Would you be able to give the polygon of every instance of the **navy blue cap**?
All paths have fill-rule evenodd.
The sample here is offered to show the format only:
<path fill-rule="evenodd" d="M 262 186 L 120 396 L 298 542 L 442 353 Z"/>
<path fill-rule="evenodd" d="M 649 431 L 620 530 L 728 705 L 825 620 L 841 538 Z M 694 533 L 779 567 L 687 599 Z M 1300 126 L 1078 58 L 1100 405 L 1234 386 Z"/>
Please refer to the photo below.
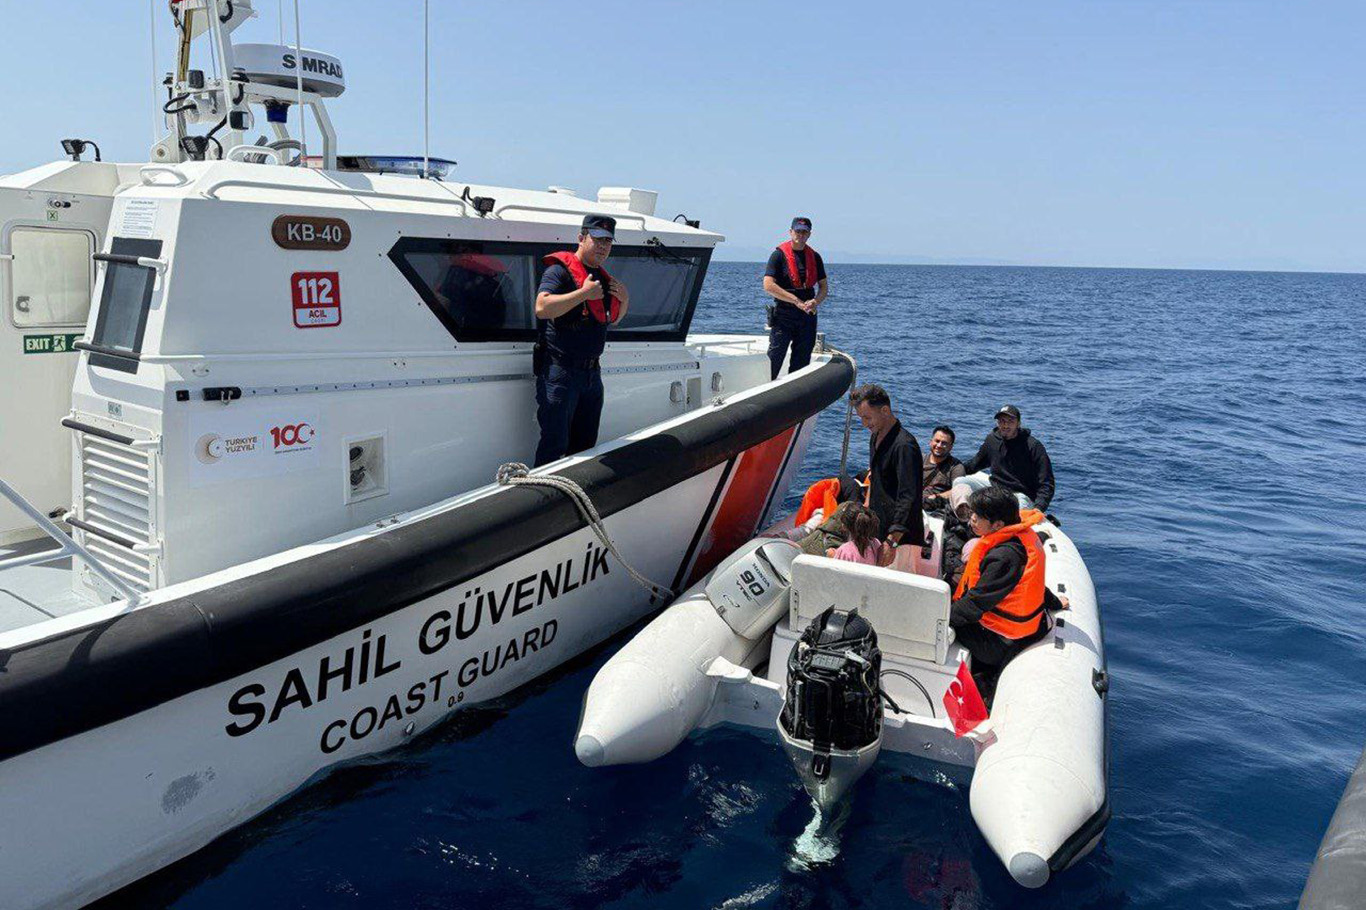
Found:
<path fill-rule="evenodd" d="M 609 216 L 594 214 L 589 214 L 584 217 L 582 224 L 581 231 L 586 233 L 595 238 L 615 238 L 616 220 Z"/>
<path fill-rule="evenodd" d="M 793 230 L 800 229 L 804 229 L 808 231 L 812 231 L 812 224 L 811 219 L 799 216 L 792 219 L 791 228 Z"/>

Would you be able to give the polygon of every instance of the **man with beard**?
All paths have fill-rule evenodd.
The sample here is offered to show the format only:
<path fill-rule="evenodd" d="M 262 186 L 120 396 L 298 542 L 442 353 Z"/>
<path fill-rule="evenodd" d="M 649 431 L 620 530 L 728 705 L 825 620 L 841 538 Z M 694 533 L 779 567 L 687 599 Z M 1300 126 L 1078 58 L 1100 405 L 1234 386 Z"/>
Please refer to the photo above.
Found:
<path fill-rule="evenodd" d="M 953 484 L 962 478 L 966 473 L 961 462 L 951 454 L 955 439 L 955 432 L 945 424 L 934 428 L 929 446 L 929 456 L 924 460 L 922 486 L 925 511 L 934 511 L 947 506 L 947 495 Z"/>
<path fill-rule="evenodd" d="M 1021 411 L 1014 405 L 1003 405 L 995 415 L 997 426 L 985 439 L 977 454 L 963 466 L 967 476 L 959 481 L 974 490 L 983 488 L 989 483 L 1002 487 L 1016 494 L 1022 508 L 1033 508 L 1046 512 L 1055 493 L 1055 481 L 1050 459 L 1043 444 L 1021 425 Z M 990 469 L 990 479 L 978 472 Z"/>
<path fill-rule="evenodd" d="M 923 474 L 922 456 L 916 438 L 905 430 L 892 411 L 888 394 L 881 386 L 870 384 L 857 389 L 850 395 L 862 425 L 871 432 L 868 505 L 877 516 L 885 544 L 894 549 L 901 545 L 922 546 L 924 538 L 921 483 Z"/>

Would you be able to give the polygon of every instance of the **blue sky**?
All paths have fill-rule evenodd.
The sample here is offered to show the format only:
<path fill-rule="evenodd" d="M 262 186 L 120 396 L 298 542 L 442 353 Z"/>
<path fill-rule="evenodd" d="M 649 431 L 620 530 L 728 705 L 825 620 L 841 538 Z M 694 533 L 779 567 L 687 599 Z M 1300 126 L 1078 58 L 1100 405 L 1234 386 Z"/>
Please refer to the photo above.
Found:
<path fill-rule="evenodd" d="M 833 260 L 967 262 L 1111 266 L 1366 270 L 1365 3 L 1242 0 L 1080 0 L 822 3 L 714 2 L 468 3 L 433 0 L 433 153 L 459 160 L 458 179 L 516 186 L 566 185 L 589 195 L 602 185 L 633 185 L 660 191 L 660 214 L 686 213 L 728 236 L 723 258 L 757 259 L 780 239 L 793 212 L 809 213 L 816 221 L 815 245 Z M 111 158 L 144 161 L 150 137 L 148 4 L 139 0 L 69 4 L 0 0 L 4 39 L 0 62 L 0 174 L 54 158 L 63 135 L 92 136 Z M 350 88 L 331 108 L 345 152 L 421 153 L 421 0 L 303 0 L 303 43 L 343 58 Z M 262 17 L 237 33 L 242 41 L 275 39 L 277 0 L 257 0 Z M 160 23 L 161 70 L 169 68 L 171 31 Z"/>

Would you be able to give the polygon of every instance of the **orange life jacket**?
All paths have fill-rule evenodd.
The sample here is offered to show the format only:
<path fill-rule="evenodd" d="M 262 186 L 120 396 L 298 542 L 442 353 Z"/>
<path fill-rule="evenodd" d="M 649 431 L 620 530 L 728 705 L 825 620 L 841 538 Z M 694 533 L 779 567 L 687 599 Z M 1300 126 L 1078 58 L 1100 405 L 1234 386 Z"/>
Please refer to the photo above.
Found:
<path fill-rule="evenodd" d="M 813 287 L 817 284 L 816 256 L 814 251 L 808 244 L 802 251 L 804 255 L 805 279 L 802 278 L 798 268 L 795 251 L 790 241 L 781 244 L 778 248 L 784 255 L 791 282 L 794 289 L 803 289 Z"/>
<path fill-rule="evenodd" d="M 841 486 L 838 477 L 818 481 L 810 487 L 804 495 L 802 501 L 794 519 L 794 526 L 802 525 L 811 518 L 817 509 L 822 509 L 826 520 L 833 515 L 838 505 L 838 494 Z"/>
<path fill-rule="evenodd" d="M 1041 542 L 1032 527 L 1045 519 L 1042 512 L 1032 509 L 1021 511 L 1021 522 L 983 536 L 969 557 L 954 597 L 960 598 L 979 582 L 983 557 L 994 547 L 1014 537 L 1024 545 L 1027 557 L 1022 577 L 1013 590 L 998 604 L 984 613 L 980 621 L 982 626 L 1008 639 L 1019 639 L 1035 633 L 1040 626 L 1044 610 L 1044 596 L 1045 554 Z"/>
<path fill-rule="evenodd" d="M 611 281 L 610 276 L 605 269 L 599 268 L 604 286 L 605 298 L 587 301 L 586 305 L 591 316 L 600 323 L 610 325 L 619 318 L 620 304 L 617 298 L 606 293 Z M 586 268 L 575 252 L 559 251 L 544 256 L 543 263 L 548 266 L 558 263 L 566 267 L 578 288 L 582 287 L 589 274 Z"/>

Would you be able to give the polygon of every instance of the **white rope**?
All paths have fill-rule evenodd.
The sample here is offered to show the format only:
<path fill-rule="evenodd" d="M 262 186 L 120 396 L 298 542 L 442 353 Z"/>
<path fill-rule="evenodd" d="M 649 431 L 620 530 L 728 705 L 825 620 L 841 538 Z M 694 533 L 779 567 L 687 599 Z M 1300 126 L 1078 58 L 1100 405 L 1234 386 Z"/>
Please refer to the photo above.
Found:
<path fill-rule="evenodd" d="M 650 592 L 652 599 L 657 596 L 664 600 L 672 599 L 676 593 L 670 588 L 657 584 L 644 576 L 627 562 L 608 535 L 603 521 L 587 493 L 578 485 L 569 479 L 555 475 L 530 476 L 530 469 L 524 463 L 505 463 L 497 470 L 496 481 L 501 486 L 517 485 L 526 486 L 539 486 L 558 490 L 570 498 L 602 544 L 626 570 L 629 576 L 638 584 Z"/>

